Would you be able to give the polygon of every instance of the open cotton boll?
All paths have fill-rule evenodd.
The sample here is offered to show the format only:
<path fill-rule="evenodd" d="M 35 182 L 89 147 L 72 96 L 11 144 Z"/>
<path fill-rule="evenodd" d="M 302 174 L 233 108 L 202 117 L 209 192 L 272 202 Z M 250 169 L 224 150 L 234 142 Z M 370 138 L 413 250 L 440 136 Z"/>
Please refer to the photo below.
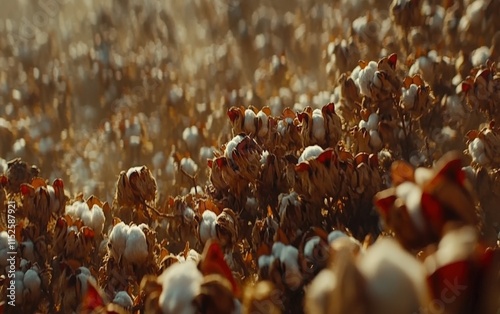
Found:
<path fill-rule="evenodd" d="M 323 140 L 326 134 L 324 118 L 320 109 L 314 109 L 312 116 L 313 135 L 315 139 L 319 140 Z"/>
<path fill-rule="evenodd" d="M 377 130 L 379 121 L 379 117 L 378 114 L 374 113 L 371 113 L 369 117 L 367 122 L 366 123 L 366 129 L 369 130 Z"/>
<path fill-rule="evenodd" d="M 41 279 L 36 271 L 32 269 L 28 269 L 25 273 L 23 279 L 23 281 L 24 289 L 28 289 L 31 294 L 33 299 L 36 300 L 40 296 L 41 290 L 40 292 L 41 286 Z"/>
<path fill-rule="evenodd" d="M 267 163 L 267 159 L 269 155 L 269 151 L 265 150 L 261 155 L 260 163 L 263 165 Z"/>
<path fill-rule="evenodd" d="M 114 226 L 111 232 L 109 237 L 109 241 L 111 253 L 117 261 L 121 258 L 125 250 L 127 241 L 128 233 L 129 226 L 124 223 L 125 222 L 120 222 Z"/>
<path fill-rule="evenodd" d="M 426 56 L 420 56 L 410 68 L 409 71 L 409 75 L 410 77 L 417 74 L 421 74 L 424 80 L 429 80 L 433 78 L 432 75 L 433 77 L 434 69 L 433 71 L 434 66 L 433 61 L 429 58 Z"/>
<path fill-rule="evenodd" d="M 176 263 L 168 268 L 158 277 L 158 281 L 162 286 L 162 291 L 159 297 L 159 305 L 163 313 L 168 313 L 189 314 L 196 313 L 196 309 L 192 300 L 200 293 L 200 286 L 203 280 L 203 276 L 199 271 L 196 264 L 191 261 L 187 261 L 184 263 Z"/>
<path fill-rule="evenodd" d="M 270 255 L 263 255 L 258 258 L 258 268 L 261 269 L 264 267 L 270 267 L 270 266 L 274 260 L 274 256 Z"/>
<path fill-rule="evenodd" d="M 148 249 L 145 235 L 141 228 L 135 225 L 131 225 L 128 230 L 125 249 L 123 255 L 126 260 L 137 265 L 146 262 L 148 255 Z"/>
<path fill-rule="evenodd" d="M 199 229 L 200 235 L 200 239 L 203 244 L 207 242 L 209 239 L 217 237 L 216 236 L 216 231 L 215 224 L 217 217 L 217 215 L 213 212 L 209 210 L 205 210 L 202 215 L 202 220 L 201 220 Z"/>
<path fill-rule="evenodd" d="M 298 160 L 299 164 L 300 163 L 308 160 L 315 159 L 324 151 L 319 145 L 312 145 L 314 146 L 309 146 L 305 148 Z"/>
<path fill-rule="evenodd" d="M 3 231 L 1 232 L 0 233 L 0 250 L 8 247 L 8 243 L 9 237 L 7 231 Z"/>
<path fill-rule="evenodd" d="M 200 138 L 198 128 L 195 126 L 185 128 L 182 134 L 182 137 L 187 146 L 189 150 L 191 150 L 195 149 L 199 142 Z"/>
<path fill-rule="evenodd" d="M 468 149 L 473 159 L 473 162 L 483 166 L 488 164 L 488 158 L 486 157 L 485 150 L 484 142 L 479 138 L 475 138 L 468 146 Z"/>
<path fill-rule="evenodd" d="M 282 247 L 280 251 L 279 258 L 282 264 L 286 265 L 284 277 L 285 276 L 284 282 L 292 289 L 297 289 L 301 285 L 302 281 L 302 274 L 299 267 L 298 262 L 298 249 L 290 245 L 287 245 Z"/>
<path fill-rule="evenodd" d="M 214 157 L 214 148 L 212 147 L 202 146 L 200 149 L 199 154 L 199 158 L 201 161 L 205 161 Z"/>
<path fill-rule="evenodd" d="M 360 89 L 360 92 L 362 95 L 370 97 L 371 96 L 370 85 L 371 84 L 377 70 L 377 63 L 373 61 L 370 61 L 366 67 L 359 72 L 359 76 L 356 81 L 357 84 Z"/>
<path fill-rule="evenodd" d="M 427 278 L 425 269 L 421 263 L 403 249 L 394 239 L 386 238 L 381 238 L 367 250 L 363 257 L 359 260 L 358 267 L 360 271 L 367 280 L 366 289 L 373 302 L 372 313 L 418 313 L 422 310 L 422 306 L 428 302 L 428 293 L 426 279 Z"/>
<path fill-rule="evenodd" d="M 478 67 L 485 64 L 488 59 L 490 56 L 490 48 L 486 47 L 485 45 L 474 50 L 471 54 L 471 60 L 472 64 L 474 67 Z"/>
<path fill-rule="evenodd" d="M 21 242 L 22 253 L 22 257 L 30 261 L 35 262 L 34 247 L 34 245 L 32 241 L 31 240 L 27 240 L 29 241 Z"/>
<path fill-rule="evenodd" d="M 320 243 L 320 239 L 319 236 L 314 236 L 307 241 L 304 247 L 304 252 L 303 252 L 305 257 L 311 259 L 315 256 L 313 256 L 314 247 L 315 247 Z"/>
<path fill-rule="evenodd" d="M 257 135 L 260 137 L 261 137 L 265 136 L 268 132 L 268 117 L 263 111 L 259 111 L 256 116 L 261 122 L 261 126 L 259 130 Z"/>
<path fill-rule="evenodd" d="M 245 112 L 244 126 L 244 130 L 250 134 L 255 134 L 256 130 L 255 127 L 255 121 L 256 115 L 253 110 L 249 109 L 246 109 Z"/>
<path fill-rule="evenodd" d="M 415 98 L 416 94 L 417 96 L 418 86 L 414 84 L 411 84 L 409 88 L 409 89 L 402 88 L 402 104 L 404 109 L 412 109 L 414 105 Z"/>
<path fill-rule="evenodd" d="M 184 171 L 189 175 L 194 176 L 198 170 L 198 165 L 190 158 L 182 158 L 181 161 L 181 166 Z"/>
<path fill-rule="evenodd" d="M 330 232 L 327 239 L 328 239 L 329 244 L 330 244 L 334 241 L 338 239 L 343 237 L 347 237 L 347 236 L 344 232 L 337 230 L 333 230 L 335 231 Z"/>
<path fill-rule="evenodd" d="M 232 160 L 232 155 L 233 153 L 236 149 L 238 145 L 245 137 L 244 135 L 236 135 L 233 139 L 226 144 L 226 147 L 224 156 L 228 159 Z"/>
<path fill-rule="evenodd" d="M 98 234 L 101 234 L 104 228 L 105 216 L 103 212 L 103 209 L 96 204 L 94 204 L 91 210 L 84 212 L 81 217 L 82 220 L 85 225 L 91 228 Z"/>
<path fill-rule="evenodd" d="M 133 301 L 132 299 L 126 291 L 121 291 L 117 292 L 112 302 L 126 309 L 128 309 L 132 307 L 133 305 Z"/>

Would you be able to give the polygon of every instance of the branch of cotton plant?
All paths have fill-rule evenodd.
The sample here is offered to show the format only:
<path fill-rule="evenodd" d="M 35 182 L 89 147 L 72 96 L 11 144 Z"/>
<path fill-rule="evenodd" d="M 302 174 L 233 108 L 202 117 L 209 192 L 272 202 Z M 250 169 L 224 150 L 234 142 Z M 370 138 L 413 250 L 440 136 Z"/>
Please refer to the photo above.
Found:
<path fill-rule="evenodd" d="M 193 175 L 188 174 L 184 169 L 182 165 L 179 168 L 182 173 L 186 176 L 191 179 L 194 187 L 194 191 L 196 195 L 198 193 L 197 190 L 196 178 L 198 174 L 198 172 Z"/>

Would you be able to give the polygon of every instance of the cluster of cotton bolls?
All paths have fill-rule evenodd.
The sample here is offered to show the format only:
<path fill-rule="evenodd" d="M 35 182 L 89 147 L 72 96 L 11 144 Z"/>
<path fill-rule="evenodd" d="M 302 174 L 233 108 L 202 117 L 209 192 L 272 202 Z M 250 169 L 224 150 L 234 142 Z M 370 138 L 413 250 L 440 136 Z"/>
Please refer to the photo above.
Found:
<path fill-rule="evenodd" d="M 133 225 L 129 226 L 121 222 L 114 226 L 109 235 L 109 240 L 108 244 L 110 253 L 115 259 L 117 261 L 123 260 L 131 264 L 140 265 L 145 262 L 148 256 L 148 247 L 146 241 L 146 237 L 143 231 L 144 225 Z"/>
<path fill-rule="evenodd" d="M 76 219 L 81 219 L 85 225 L 93 229 L 97 234 L 101 234 L 104 230 L 105 216 L 103 210 L 99 205 L 95 204 L 94 203 L 91 209 L 87 203 L 87 202 L 82 201 L 78 201 L 66 207 L 66 214 Z"/>

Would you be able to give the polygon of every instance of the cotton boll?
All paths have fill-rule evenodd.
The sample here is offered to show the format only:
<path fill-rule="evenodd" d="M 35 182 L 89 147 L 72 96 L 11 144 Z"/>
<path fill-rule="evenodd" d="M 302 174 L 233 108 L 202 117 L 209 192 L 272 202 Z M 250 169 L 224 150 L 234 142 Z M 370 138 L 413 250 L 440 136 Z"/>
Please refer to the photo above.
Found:
<path fill-rule="evenodd" d="M 217 237 L 216 236 L 216 231 L 215 224 L 217 217 L 217 215 L 213 212 L 209 210 L 205 210 L 202 215 L 202 219 L 199 226 L 200 238 L 202 244 L 205 244 L 209 239 Z"/>
<path fill-rule="evenodd" d="M 358 79 L 356 81 L 357 84 L 360 89 L 360 92 L 362 95 L 370 97 L 371 95 L 370 86 L 371 84 L 376 71 L 377 71 L 377 63 L 373 61 L 370 61 L 368 65 L 363 69 L 360 71 Z"/>
<path fill-rule="evenodd" d="M 24 288 L 24 272 L 20 271 L 16 271 L 15 274 L 15 286 L 16 300 L 14 304 L 19 305 L 23 304 Z"/>
<path fill-rule="evenodd" d="M 347 236 L 344 232 L 337 230 L 333 230 L 335 231 L 330 232 L 328 236 L 328 243 L 330 244 L 336 240 L 343 237 L 347 237 Z"/>
<path fill-rule="evenodd" d="M 280 205 L 279 208 L 279 213 L 280 217 L 284 217 L 286 209 L 289 205 L 291 205 L 295 207 L 300 207 L 299 196 L 296 191 L 289 193 L 286 193 L 288 194 L 283 193 L 279 195 L 278 200 Z"/>
<path fill-rule="evenodd" d="M 369 117 L 367 122 L 366 123 L 366 129 L 369 130 L 376 130 L 378 127 L 379 118 L 378 114 L 374 113 L 371 113 Z"/>
<path fill-rule="evenodd" d="M 132 308 L 133 304 L 133 300 L 132 299 L 126 291 L 121 291 L 117 292 L 112 302 L 126 309 L 128 309 Z"/>
<path fill-rule="evenodd" d="M 479 138 L 475 138 L 471 143 L 469 143 L 468 149 L 473 159 L 473 162 L 483 166 L 488 164 L 489 162 L 488 158 L 486 157 L 485 150 L 484 142 Z"/>
<path fill-rule="evenodd" d="M 324 118 L 320 109 L 315 109 L 313 112 L 312 117 L 313 135 L 316 140 L 320 141 L 324 140 L 326 132 Z"/>
<path fill-rule="evenodd" d="M 21 242 L 20 246 L 21 246 L 22 257 L 32 262 L 35 262 L 34 247 L 34 245 L 32 241 L 31 240 L 27 240 L 29 241 Z"/>
<path fill-rule="evenodd" d="M 246 109 L 245 112 L 244 126 L 243 127 L 246 133 L 249 134 L 254 134 L 256 133 L 255 122 L 256 114 L 250 109 Z"/>
<path fill-rule="evenodd" d="M 173 313 L 186 314 L 195 313 L 196 309 L 193 301 L 194 297 L 198 295 L 200 291 L 200 286 L 203 280 L 203 276 L 199 271 L 195 263 L 190 261 L 183 263 L 176 263 L 168 268 L 158 277 L 158 281 L 162 286 L 162 291 L 159 298 L 159 305 L 163 313 Z"/>
<path fill-rule="evenodd" d="M 190 158 L 182 158 L 181 161 L 181 167 L 185 172 L 191 176 L 194 176 L 198 170 L 198 165 Z"/>
<path fill-rule="evenodd" d="M 298 160 L 299 163 L 309 160 L 317 158 L 324 150 L 318 145 L 312 145 L 314 146 L 309 146 L 305 148 Z"/>
<path fill-rule="evenodd" d="M 126 242 L 126 245 L 123 256 L 129 262 L 138 265 L 146 262 L 148 255 L 148 249 L 145 235 L 141 229 L 137 225 L 132 225 L 128 230 Z"/>
<path fill-rule="evenodd" d="M 409 88 L 409 89 L 402 88 L 402 102 L 404 109 L 412 109 L 414 105 L 415 98 L 417 94 L 418 88 L 418 86 L 414 84 L 411 84 Z"/>
<path fill-rule="evenodd" d="M 35 270 L 31 269 L 30 269 L 25 272 L 23 279 L 23 284 L 25 293 L 27 288 L 30 296 L 30 300 L 35 301 L 39 299 L 41 291 L 40 292 L 41 286 L 41 280 L 38 274 Z"/>
<path fill-rule="evenodd" d="M 244 135 L 236 135 L 233 139 L 226 144 L 226 147 L 224 155 L 226 158 L 232 160 L 232 155 L 233 153 L 236 149 L 238 145 L 245 137 Z"/>
<path fill-rule="evenodd" d="M 200 160 L 203 161 L 210 159 L 214 157 L 214 149 L 215 148 L 211 147 L 204 146 L 200 148 L 199 157 Z"/>
<path fill-rule="evenodd" d="M 290 245 L 287 245 L 282 247 L 280 251 L 279 258 L 282 264 L 286 266 L 285 274 L 285 278 L 284 280 L 288 287 L 295 289 L 299 288 L 302 282 L 302 274 L 299 267 L 298 262 L 298 249 Z"/>
<path fill-rule="evenodd" d="M 260 137 L 261 137 L 265 136 L 268 132 L 268 117 L 264 112 L 260 111 L 259 111 L 256 116 L 261 122 L 261 126 L 259 130 L 257 135 Z"/>
<path fill-rule="evenodd" d="M 270 266 L 274 260 L 274 256 L 270 255 L 263 255 L 258 258 L 258 268 L 261 269 L 265 267 L 270 267 Z"/>
<path fill-rule="evenodd" d="M 265 165 L 267 163 L 267 159 L 269 155 L 269 151 L 265 150 L 261 155 L 260 163 L 263 165 Z"/>
<path fill-rule="evenodd" d="M 0 250 L 8 247 L 8 243 L 9 237 L 7 231 L 3 231 L 1 232 L 0 233 Z"/>
<path fill-rule="evenodd" d="M 366 121 L 362 119 L 361 119 L 359 123 L 358 124 L 358 128 L 361 129 L 368 129 L 368 125 L 367 121 Z"/>
<path fill-rule="evenodd" d="M 304 247 L 304 256 L 307 258 L 312 259 L 314 258 L 313 253 L 315 247 L 320 243 L 320 239 L 319 236 L 314 236 L 307 241 Z"/>
<path fill-rule="evenodd" d="M 125 250 L 126 246 L 128 231 L 129 227 L 122 222 L 120 222 L 114 226 L 110 234 L 109 239 L 110 252 L 116 261 L 120 260 Z"/>
<path fill-rule="evenodd" d="M 91 228 L 98 234 L 101 234 L 104 228 L 105 217 L 103 211 L 103 209 L 96 204 L 94 204 L 91 210 L 87 211 L 82 214 L 81 218 L 84 224 L 85 225 Z"/>
<path fill-rule="evenodd" d="M 187 146 L 189 150 L 194 150 L 197 146 L 199 144 L 200 138 L 199 132 L 197 127 L 196 126 L 192 126 L 185 129 L 184 130 L 182 134 L 182 137 Z"/>
<path fill-rule="evenodd" d="M 359 269 L 366 279 L 367 284 L 366 288 L 369 295 L 373 301 L 372 309 L 374 313 L 415 313 L 420 312 L 423 306 L 428 300 L 428 290 L 426 280 L 427 277 L 425 269 L 421 263 L 403 249 L 395 240 L 388 238 L 384 238 L 378 240 L 375 244 L 371 246 L 360 260 L 358 264 Z M 398 297 L 402 295 L 406 296 L 404 298 Z"/>

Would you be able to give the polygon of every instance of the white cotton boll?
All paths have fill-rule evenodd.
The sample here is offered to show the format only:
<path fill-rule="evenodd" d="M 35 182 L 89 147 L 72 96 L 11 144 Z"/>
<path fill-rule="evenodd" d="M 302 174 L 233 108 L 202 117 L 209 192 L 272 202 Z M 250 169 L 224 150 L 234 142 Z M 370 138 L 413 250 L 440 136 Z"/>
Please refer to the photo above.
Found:
<path fill-rule="evenodd" d="M 307 288 L 306 296 L 306 305 L 307 313 L 326 313 L 326 309 L 328 309 L 328 304 L 330 301 L 332 293 L 338 284 L 337 276 L 335 274 L 331 269 L 327 268 L 322 270 L 321 270 L 311 283 Z"/>
<path fill-rule="evenodd" d="M 25 273 L 23 279 L 23 284 L 25 289 L 29 289 L 29 290 L 34 298 L 35 300 L 40 294 L 40 292 L 41 280 L 38 274 L 35 270 L 31 269 L 28 269 Z"/>
<path fill-rule="evenodd" d="M 387 238 L 383 238 L 376 241 L 366 252 L 359 262 L 357 266 L 366 279 L 367 284 L 366 288 L 371 300 L 373 300 L 372 313 L 376 314 L 381 313 L 417 313 L 421 311 L 422 307 L 428 300 L 428 290 L 426 281 L 427 275 L 425 269 L 421 263 L 403 249 L 394 239 Z M 405 298 L 397 297 L 404 294 Z"/>
<path fill-rule="evenodd" d="M 165 162 L 165 156 L 163 152 L 161 151 L 159 151 L 155 153 L 155 154 L 152 158 L 153 169 L 160 169 Z"/>
<path fill-rule="evenodd" d="M 127 178 L 130 178 L 131 176 L 134 172 L 139 173 L 141 172 L 142 168 L 142 166 L 138 166 L 136 167 L 132 167 L 127 170 L 126 174 Z"/>
<path fill-rule="evenodd" d="M 81 295 L 85 295 L 87 291 L 88 287 L 88 282 L 89 280 L 93 280 L 95 283 L 95 279 L 91 274 L 88 268 L 84 267 L 79 267 L 80 272 L 76 277 L 78 282 L 80 282 L 81 288 Z"/>
<path fill-rule="evenodd" d="M 263 165 L 265 165 L 267 163 L 267 159 L 269 155 L 269 151 L 265 150 L 261 155 L 260 163 Z"/>
<path fill-rule="evenodd" d="M 433 79 L 434 71 L 433 69 L 434 67 L 433 61 L 428 57 L 427 56 L 423 56 L 418 58 L 415 62 L 410 68 L 409 72 L 409 76 L 412 76 L 417 74 L 421 74 L 423 79 L 425 80 L 429 80 Z"/>
<path fill-rule="evenodd" d="M 336 240 L 343 237 L 347 237 L 347 236 L 344 232 L 337 230 L 333 230 L 335 231 L 330 232 L 328 236 L 328 243 L 330 244 Z"/>
<path fill-rule="evenodd" d="M 133 304 L 133 300 L 132 299 L 126 291 L 120 291 L 118 292 L 117 292 L 112 302 L 126 309 L 132 308 Z"/>
<path fill-rule="evenodd" d="M 204 244 L 210 239 L 216 237 L 216 233 L 215 224 L 217 217 L 217 215 L 213 212 L 209 210 L 205 210 L 202 215 L 202 220 L 201 220 L 199 229 L 201 242 Z"/>
<path fill-rule="evenodd" d="M 474 50 L 471 54 L 471 60 L 472 64 L 474 67 L 478 67 L 485 64 L 488 59 L 490 56 L 490 48 L 486 47 L 485 45 Z"/>
<path fill-rule="evenodd" d="M 371 130 L 369 131 L 370 139 L 370 145 L 373 149 L 378 150 L 381 148 L 382 148 L 383 143 L 377 130 Z"/>
<path fill-rule="evenodd" d="M 188 127 L 183 131 L 182 136 L 182 137 L 184 141 L 187 145 L 188 149 L 191 150 L 195 149 L 198 144 L 200 140 L 200 137 L 199 132 L 197 127 L 193 125 L 194 126 Z"/>
<path fill-rule="evenodd" d="M 196 263 L 197 265 L 200 260 L 201 260 L 201 256 L 198 252 L 193 249 L 190 249 L 186 258 L 186 261 L 192 261 Z"/>
<path fill-rule="evenodd" d="M 312 117 L 313 135 L 316 140 L 321 141 L 325 138 L 326 131 L 325 128 L 324 118 L 320 109 L 315 109 L 313 112 Z"/>
<path fill-rule="evenodd" d="M 350 77 L 355 81 L 359 78 L 361 72 L 361 68 L 359 65 L 355 67 L 351 73 Z"/>
<path fill-rule="evenodd" d="M 285 276 L 284 282 L 292 289 L 296 289 L 301 286 L 302 280 L 302 274 L 299 267 L 298 262 L 298 249 L 290 245 L 286 245 L 281 249 L 279 258 L 282 264 L 286 265 Z"/>
<path fill-rule="evenodd" d="M 176 263 L 169 267 L 158 277 L 158 282 L 162 284 L 162 291 L 159 298 L 159 305 L 163 313 L 191 314 L 197 312 L 193 301 L 194 297 L 198 295 L 200 290 L 200 286 L 203 280 L 203 275 L 198 271 L 196 263 L 187 260 L 185 263 Z"/>
<path fill-rule="evenodd" d="M 121 258 L 125 250 L 126 246 L 128 232 L 129 226 L 124 224 L 124 222 L 120 222 L 114 226 L 109 236 L 110 252 L 117 262 Z"/>
<path fill-rule="evenodd" d="M 473 162 L 484 166 L 484 165 L 488 164 L 488 159 L 485 154 L 485 150 L 484 143 L 480 138 L 476 138 L 468 145 L 468 149 L 473 159 Z"/>
<path fill-rule="evenodd" d="M 279 120 L 277 126 L 277 132 L 282 136 L 284 136 L 286 132 L 288 124 L 283 120 Z"/>
<path fill-rule="evenodd" d="M 123 255 L 126 260 L 137 265 L 139 265 L 147 261 L 148 253 L 148 249 L 145 235 L 143 231 L 136 225 L 132 225 L 128 231 L 125 250 Z"/>
<path fill-rule="evenodd" d="M 256 131 L 255 122 L 256 115 L 253 110 L 249 109 L 246 109 L 245 111 L 244 126 L 243 125 L 244 131 L 248 134 L 255 134 Z"/>
<path fill-rule="evenodd" d="M 202 187 L 198 185 L 197 185 L 195 189 L 195 187 L 191 187 L 190 192 L 189 190 L 189 194 L 194 195 L 203 195 L 204 192 Z"/>
<path fill-rule="evenodd" d="M 35 262 L 34 245 L 32 241 L 31 240 L 27 240 L 29 241 L 21 242 L 22 250 L 22 257 L 32 262 Z"/>
<path fill-rule="evenodd" d="M 309 160 L 314 159 L 316 159 L 320 154 L 324 152 L 324 150 L 318 145 L 312 145 L 314 146 L 309 146 L 305 148 L 298 160 L 299 163 Z"/>
<path fill-rule="evenodd" d="M 188 206 L 183 211 L 183 217 L 185 221 L 189 223 L 193 222 L 195 215 L 194 210 L 192 208 Z M 200 190 L 200 187 L 199 188 Z"/>
<path fill-rule="evenodd" d="M 171 180 L 174 179 L 176 174 L 178 170 L 177 165 L 173 157 L 171 156 L 169 157 L 168 157 L 165 168 L 165 173 L 167 178 Z"/>
<path fill-rule="evenodd" d="M 258 268 L 261 269 L 264 267 L 270 267 L 272 263 L 274 260 L 274 256 L 270 255 L 263 255 L 258 258 Z"/>
<path fill-rule="evenodd" d="M 97 234 L 101 234 L 104 228 L 105 219 L 105 215 L 104 214 L 103 209 L 96 204 L 94 204 L 92 208 L 88 213 L 90 213 L 90 221 L 86 222 L 85 221 L 82 216 L 82 218 L 84 222 L 84 224 L 92 228 Z"/>
<path fill-rule="evenodd" d="M 1 232 L 0 233 L 0 250 L 8 247 L 8 243 L 9 237 L 7 231 L 3 231 Z"/>
<path fill-rule="evenodd" d="M 414 84 L 411 84 L 409 88 L 409 89 L 402 88 L 402 102 L 404 109 L 412 109 L 414 105 L 415 98 L 417 94 L 418 88 L 418 86 Z"/>
<path fill-rule="evenodd" d="M 366 123 L 366 129 L 369 130 L 377 130 L 378 128 L 379 118 L 378 114 L 374 113 L 371 113 L 369 117 L 367 122 Z"/>
<path fill-rule="evenodd" d="M 430 169 L 422 167 L 418 167 L 417 169 L 416 167 L 414 174 L 415 182 L 418 186 L 422 186 L 431 180 L 434 176 L 434 172 Z"/>
<path fill-rule="evenodd" d="M 20 262 L 19 267 L 21 271 L 26 272 L 31 266 L 31 262 L 23 258 L 22 258 Z"/>
<path fill-rule="evenodd" d="M 261 122 L 261 126 L 259 130 L 257 135 L 260 137 L 261 137 L 265 136 L 268 132 L 268 117 L 264 112 L 260 111 L 257 113 L 257 117 Z"/>
<path fill-rule="evenodd" d="M 200 148 L 199 157 L 199 158 L 201 161 L 205 161 L 208 159 L 214 158 L 214 149 L 215 148 L 211 147 L 204 146 Z"/>
<path fill-rule="evenodd" d="M 314 248 L 320 243 L 320 239 L 319 236 L 314 236 L 307 241 L 305 246 L 304 247 L 304 256 L 307 258 L 311 259 L 315 256 L 313 256 Z"/>
<path fill-rule="evenodd" d="M 188 175 L 193 176 L 195 175 L 198 170 L 198 165 L 190 158 L 182 158 L 181 161 L 181 167 Z"/>
<path fill-rule="evenodd" d="M 232 160 L 232 155 L 233 153 L 236 149 L 238 145 L 245 137 L 244 135 L 236 135 L 235 137 L 226 144 L 226 147 L 224 156 L 228 159 Z"/>
<path fill-rule="evenodd" d="M 360 120 L 360 121 L 358 125 L 359 129 L 368 129 L 368 122 L 364 120 Z"/>

